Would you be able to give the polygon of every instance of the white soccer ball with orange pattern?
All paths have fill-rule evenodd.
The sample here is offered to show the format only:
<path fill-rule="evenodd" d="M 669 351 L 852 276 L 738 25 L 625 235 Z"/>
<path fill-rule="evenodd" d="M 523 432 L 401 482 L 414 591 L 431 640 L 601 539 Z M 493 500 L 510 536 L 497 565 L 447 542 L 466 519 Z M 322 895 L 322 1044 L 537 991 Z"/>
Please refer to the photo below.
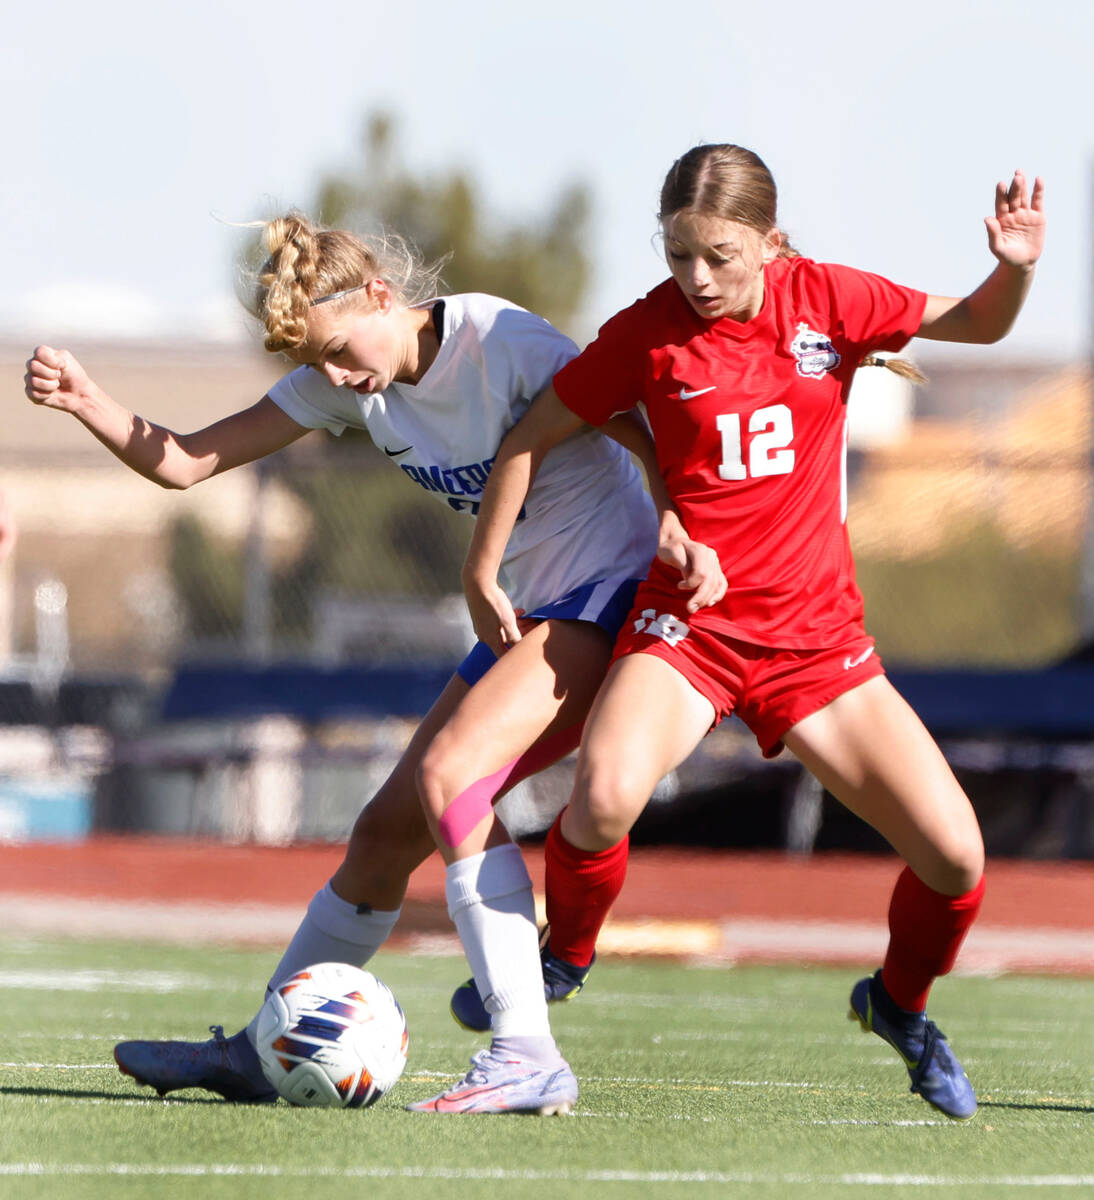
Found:
<path fill-rule="evenodd" d="M 409 1037 L 405 1016 L 392 991 L 371 973 L 342 963 L 320 963 L 295 973 L 270 993 L 259 1015 L 256 1030 L 256 1048 L 266 1077 L 284 1099 L 297 1106 L 366 1107 L 374 1103 L 397 1082 L 406 1064 Z"/>

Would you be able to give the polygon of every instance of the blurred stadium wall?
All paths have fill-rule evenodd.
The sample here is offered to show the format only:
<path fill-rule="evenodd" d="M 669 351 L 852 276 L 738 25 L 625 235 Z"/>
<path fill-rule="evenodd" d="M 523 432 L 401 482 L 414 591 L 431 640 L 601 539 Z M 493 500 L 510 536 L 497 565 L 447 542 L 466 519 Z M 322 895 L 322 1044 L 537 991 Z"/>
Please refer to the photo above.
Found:
<path fill-rule="evenodd" d="M 120 466 L 76 421 L 21 400 L 24 346 L 0 345 L 0 377 L 10 401 L 6 435 L 0 447 L 0 488 L 19 528 L 16 550 L 0 567 L 0 836 L 79 835 L 90 827 L 143 828 L 275 841 L 341 836 L 405 743 L 423 692 L 406 690 L 403 704 L 364 703 L 318 716 L 279 702 L 235 720 L 196 711 L 191 687 L 186 719 L 163 720 L 163 706 L 186 666 L 220 664 L 226 675 L 283 663 L 316 672 L 397 668 L 431 679 L 459 661 L 471 635 L 458 591 L 458 570 L 471 523 L 407 482 L 362 435 L 311 434 L 278 456 L 179 493 L 161 490 Z M 1089 372 L 1078 364 L 1010 363 L 990 366 L 940 362 L 929 365 L 930 383 L 914 391 L 889 371 L 862 371 L 853 394 L 848 473 L 849 521 L 870 628 L 889 667 L 1040 670 L 1082 649 L 1084 545 L 1090 530 L 1092 431 Z M 762 764 L 741 730 L 729 722 L 661 792 L 645 823 L 650 838 L 808 847 L 872 843 L 842 820 L 791 763 Z M 152 345 L 73 346 L 94 378 L 123 404 L 176 430 L 194 430 L 258 399 L 278 372 L 277 362 L 248 347 L 195 347 L 188 355 Z M 1005 853 L 1090 855 L 1087 763 L 1072 733 L 1069 752 L 1015 771 L 1013 755 L 982 758 L 985 795 L 1006 796 L 998 843 Z M 522 832 L 540 828 L 566 796 L 565 766 L 513 798 L 513 821 Z M 43 818 L 26 790 L 48 792 L 51 777 L 77 816 Z M 706 801 L 729 788 L 770 799 L 722 818 Z"/>

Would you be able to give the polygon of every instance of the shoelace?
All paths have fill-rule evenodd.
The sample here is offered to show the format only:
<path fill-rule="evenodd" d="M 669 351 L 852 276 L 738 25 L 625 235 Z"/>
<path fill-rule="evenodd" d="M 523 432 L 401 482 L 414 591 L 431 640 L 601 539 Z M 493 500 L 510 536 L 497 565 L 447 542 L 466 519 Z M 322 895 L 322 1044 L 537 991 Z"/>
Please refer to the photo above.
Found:
<path fill-rule="evenodd" d="M 473 1055 L 471 1061 L 471 1067 L 465 1078 L 467 1082 L 477 1084 L 485 1082 L 486 1075 L 484 1059 L 489 1051 L 482 1051 Z"/>
<path fill-rule="evenodd" d="M 479 1085 L 486 1083 L 488 1079 L 487 1067 L 490 1062 L 500 1066 L 509 1064 L 509 1060 L 498 1058 L 492 1054 L 491 1050 L 487 1048 L 473 1055 L 471 1061 L 472 1065 L 470 1070 L 465 1078 L 467 1082 Z"/>
<path fill-rule="evenodd" d="M 918 1090 L 929 1069 L 937 1056 L 942 1057 L 945 1049 L 946 1037 L 931 1020 L 927 1020 L 925 1024 L 923 1049 L 914 1070 L 910 1072 L 913 1090 Z"/>

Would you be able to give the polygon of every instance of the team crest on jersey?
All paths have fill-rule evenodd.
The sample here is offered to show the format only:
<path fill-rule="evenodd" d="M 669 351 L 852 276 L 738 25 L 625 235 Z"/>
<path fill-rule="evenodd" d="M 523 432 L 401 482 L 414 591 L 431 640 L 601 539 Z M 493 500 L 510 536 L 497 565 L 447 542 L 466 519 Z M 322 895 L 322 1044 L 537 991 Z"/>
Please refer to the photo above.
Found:
<path fill-rule="evenodd" d="M 799 322 L 797 333 L 792 342 L 790 348 L 796 359 L 796 367 L 799 374 L 805 377 L 819 378 L 838 367 L 842 357 L 834 350 L 829 335 L 812 330 L 806 322 Z"/>

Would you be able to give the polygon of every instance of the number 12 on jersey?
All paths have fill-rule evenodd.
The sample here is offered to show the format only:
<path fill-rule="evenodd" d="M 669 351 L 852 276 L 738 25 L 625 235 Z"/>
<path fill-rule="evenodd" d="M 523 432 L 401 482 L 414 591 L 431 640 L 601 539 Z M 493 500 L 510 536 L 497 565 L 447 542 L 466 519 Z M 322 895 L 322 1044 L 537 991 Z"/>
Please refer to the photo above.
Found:
<path fill-rule="evenodd" d="M 748 417 L 747 431 L 749 435 L 747 465 L 745 461 L 741 413 L 718 414 L 716 418 L 716 426 L 721 436 L 722 459 L 718 472 L 721 479 L 729 481 L 766 476 L 789 474 L 794 469 L 795 451 L 788 448 L 793 439 L 793 422 L 791 409 L 782 403 L 754 410 Z"/>

